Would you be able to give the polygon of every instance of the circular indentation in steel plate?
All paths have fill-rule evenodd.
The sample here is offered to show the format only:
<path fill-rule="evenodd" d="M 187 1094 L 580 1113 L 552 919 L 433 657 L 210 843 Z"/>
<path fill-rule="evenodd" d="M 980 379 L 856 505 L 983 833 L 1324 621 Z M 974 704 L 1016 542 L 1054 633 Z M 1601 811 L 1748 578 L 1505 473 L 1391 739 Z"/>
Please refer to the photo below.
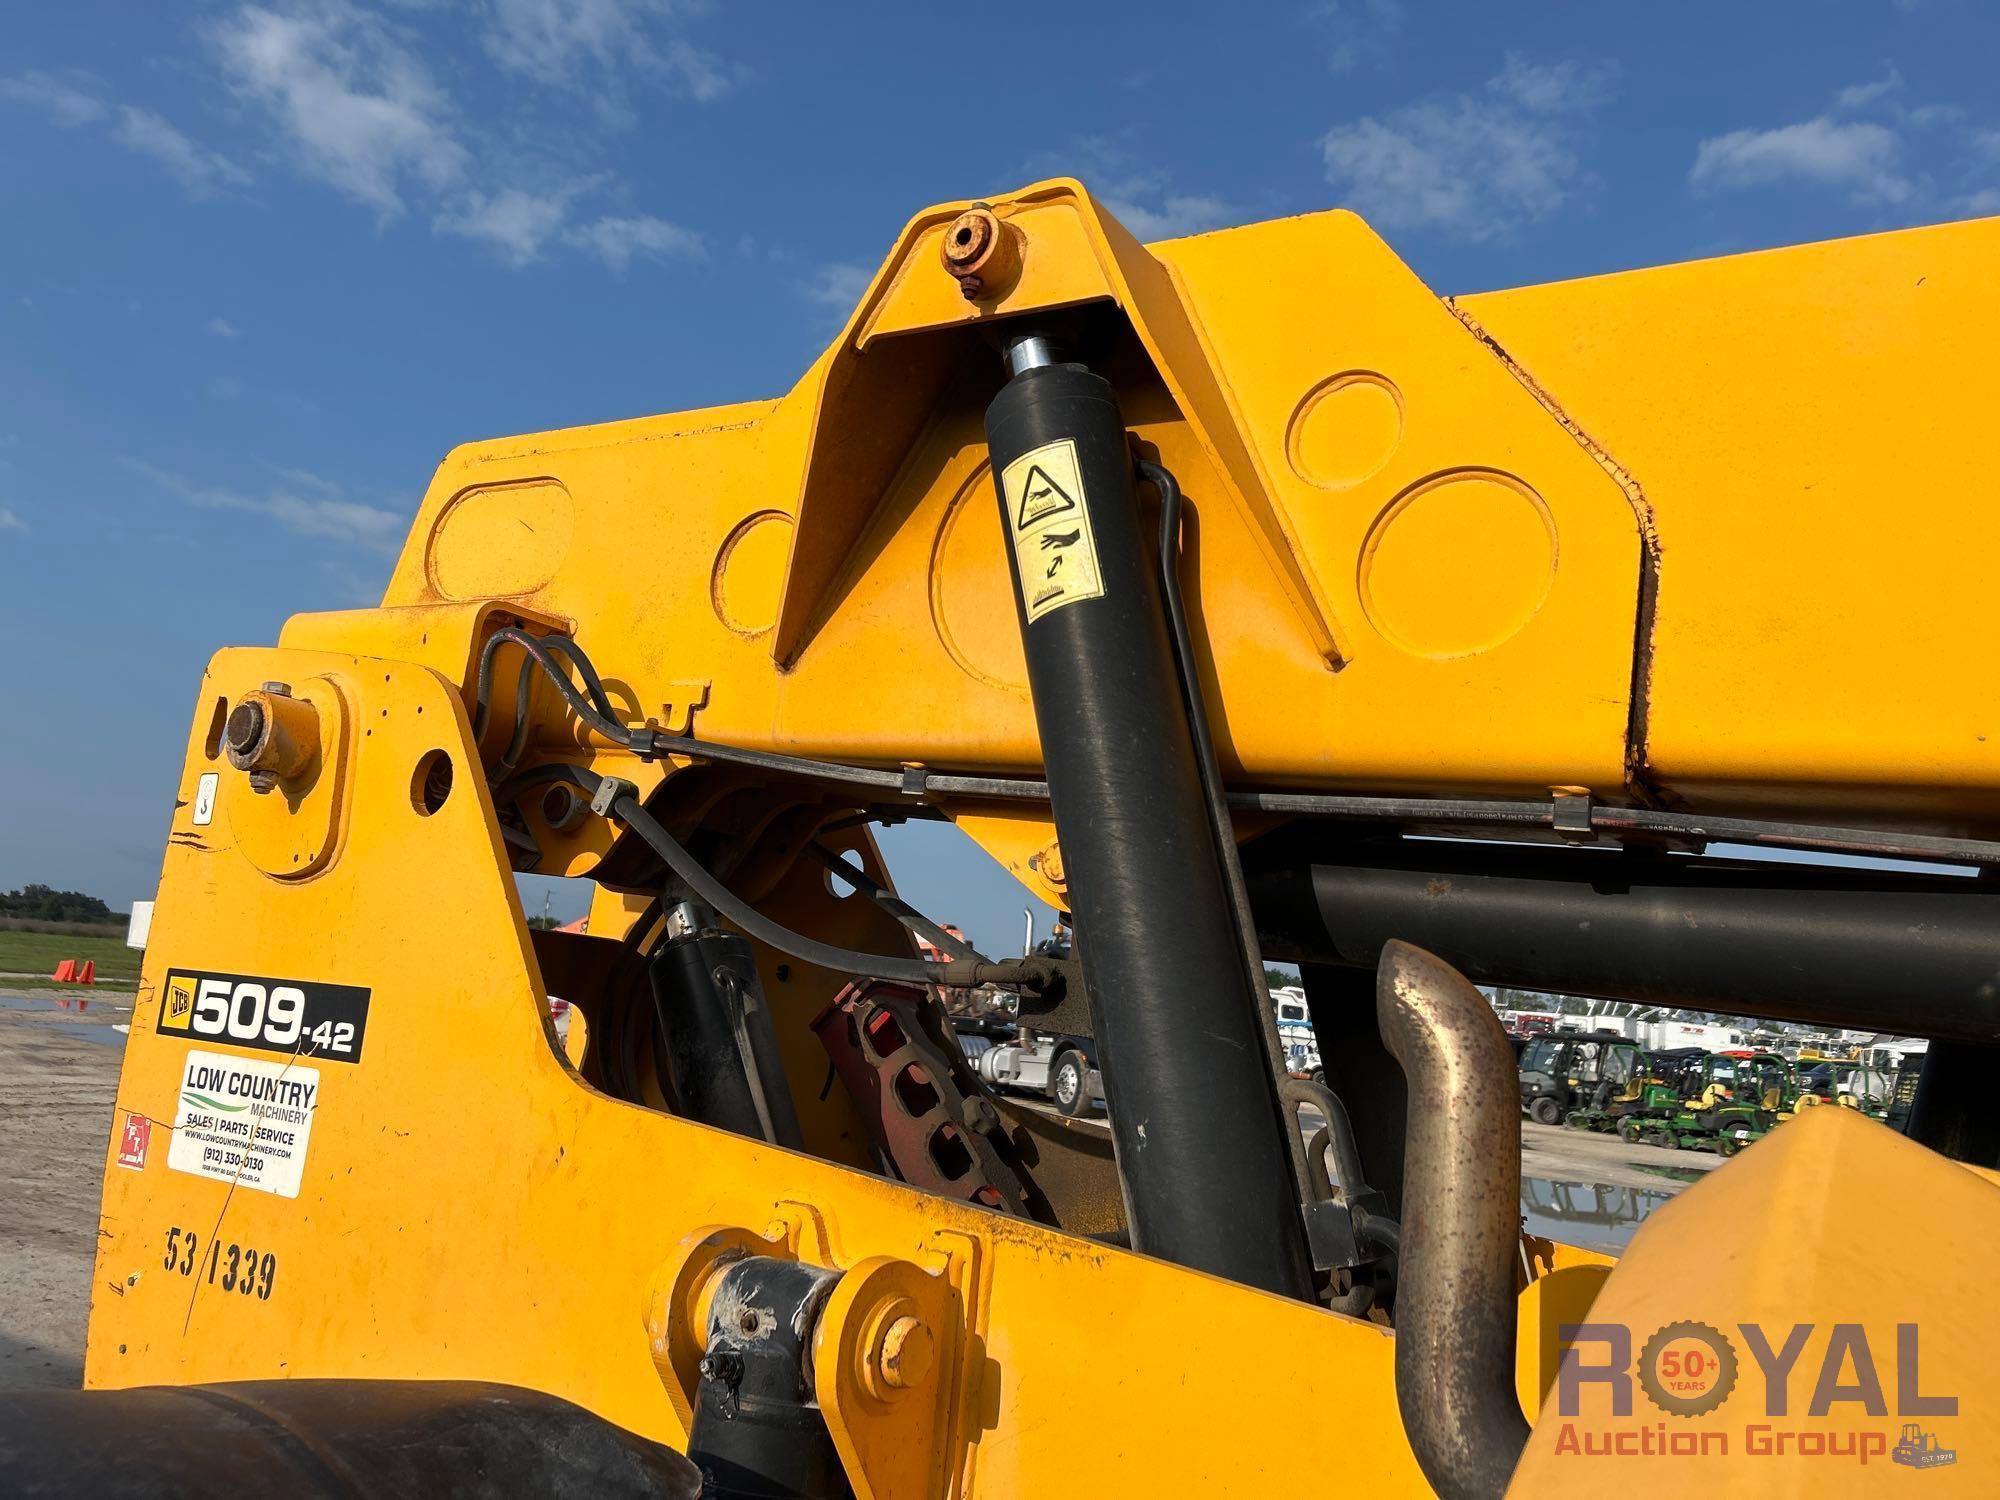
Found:
<path fill-rule="evenodd" d="M 739 635 L 754 636 L 770 629 L 777 621 L 794 527 L 792 517 L 778 510 L 763 510 L 746 517 L 727 535 L 715 558 L 711 578 L 711 604 L 719 621 Z"/>
<path fill-rule="evenodd" d="M 1394 384 L 1382 375 L 1367 371 L 1348 371 L 1329 378 L 1313 388 L 1295 408 L 1287 433 L 1287 458 L 1294 471 L 1307 482 L 1325 489 L 1349 489 L 1374 475 L 1390 460 L 1400 441 L 1404 423 L 1402 396 Z"/>
<path fill-rule="evenodd" d="M 436 595 L 452 601 L 517 596 L 535 591 L 550 581 L 568 553 L 574 531 L 574 504 L 564 485 L 547 478 L 471 488 L 452 498 L 433 524 L 426 551 L 426 574 Z"/>
<path fill-rule="evenodd" d="M 934 630 L 947 653 L 969 675 L 993 687 L 1025 693 L 1028 683 L 1010 563 L 1007 558 L 989 464 L 982 461 L 953 497 L 940 524 L 931 553 L 930 600 Z"/>
<path fill-rule="evenodd" d="M 1408 488 L 1385 508 L 1372 527 L 1361 553 L 1358 582 L 1362 605 L 1378 632 L 1400 648 L 1418 656 L 1447 659 L 1493 648 L 1513 636 L 1532 619 L 1548 595 L 1557 561 L 1555 525 L 1542 498 L 1517 478 L 1494 470 L 1460 470 L 1432 476 Z"/>

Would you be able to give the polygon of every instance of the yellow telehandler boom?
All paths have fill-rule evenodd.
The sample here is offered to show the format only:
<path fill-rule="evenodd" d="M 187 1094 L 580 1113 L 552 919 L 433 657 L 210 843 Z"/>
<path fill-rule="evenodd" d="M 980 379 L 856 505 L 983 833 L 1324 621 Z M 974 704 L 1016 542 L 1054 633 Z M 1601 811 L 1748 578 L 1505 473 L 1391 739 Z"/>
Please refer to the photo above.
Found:
<path fill-rule="evenodd" d="M 465 445 L 437 468 L 380 608 L 294 616 L 274 646 L 222 650 L 199 684 L 106 1166 L 84 1394 L 17 1401 L 0 1469 L 111 1493 L 106 1464 L 176 1485 L 300 1490 L 938 1497 L 1305 1493 L 1856 1492 L 1878 1483 L 1901 1421 L 1921 1418 L 1971 1493 L 2000 1490 L 1992 1286 L 2000 1256 L 1999 1126 L 1988 1065 L 2000 1025 L 2000 688 L 1991 592 L 2000 557 L 1992 457 L 2000 219 L 1440 300 L 1353 214 L 1328 212 L 1145 247 L 1066 179 L 912 218 L 837 339 L 783 398 Z M 1933 1037 L 1908 1139 L 1848 1110 L 1806 1113 L 1662 1208 L 1620 1262 L 1522 1235 L 1516 1068 L 1481 982 Z M 870 825 L 946 819 L 1073 922 L 1073 949 L 981 955 L 890 882 Z M 985 991 L 1028 1028 L 1090 1044 L 1109 1131 L 1003 1100 L 959 1053 L 938 990 Z M 1262 977 L 1266 958 L 1300 965 L 1327 1082 L 1288 1079 Z M 523 871 L 595 881 L 588 934 L 530 929 L 514 881 Z M 1829 864 L 1827 855 L 1925 860 L 1933 870 Z"/>

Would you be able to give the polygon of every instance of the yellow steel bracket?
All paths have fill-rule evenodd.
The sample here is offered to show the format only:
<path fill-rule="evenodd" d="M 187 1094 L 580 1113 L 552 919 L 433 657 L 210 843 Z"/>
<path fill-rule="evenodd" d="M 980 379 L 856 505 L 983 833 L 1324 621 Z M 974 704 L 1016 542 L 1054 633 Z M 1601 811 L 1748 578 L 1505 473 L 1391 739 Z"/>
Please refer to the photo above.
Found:
<path fill-rule="evenodd" d="M 266 875 L 283 880 L 304 879 L 322 871 L 335 856 L 344 812 L 347 759 L 353 734 L 343 694 L 331 673 L 284 685 L 218 680 L 222 693 L 217 705 L 255 702 L 265 713 L 284 706 L 298 716 L 305 740 L 303 762 L 293 775 L 261 774 L 270 777 L 261 793 L 247 780 L 224 796 L 220 785 L 208 795 L 227 806 L 230 830 L 242 855 Z M 229 771 L 217 771 L 220 780 L 244 781 Z M 282 696 L 268 690 L 283 686 Z"/>
<path fill-rule="evenodd" d="M 711 1225 L 692 1231 L 650 1289 L 646 1298 L 645 1321 L 654 1364 L 684 1429 L 692 1426 L 700 1366 L 704 1352 L 710 1300 L 716 1272 L 748 1255 L 769 1256 L 781 1247 L 741 1227 Z"/>
<path fill-rule="evenodd" d="M 948 1282 L 904 1260 L 879 1255 L 864 1260 L 841 1276 L 822 1313 L 814 1347 L 814 1391 L 859 1500 L 928 1500 L 943 1493 L 947 1435 L 952 1426 L 946 1398 L 953 1386 L 959 1343 Z"/>
<path fill-rule="evenodd" d="M 845 1269 L 822 1311 L 814 1343 L 815 1394 L 860 1500 L 927 1500 L 942 1493 L 953 1430 L 952 1405 L 977 1393 L 964 1386 L 961 1353 L 963 1315 L 978 1260 L 978 1244 L 968 1236 L 943 1232 L 933 1238 L 932 1271 L 895 1256 L 873 1255 Z M 690 1232 L 647 1293 L 645 1321 L 655 1368 L 683 1426 L 692 1429 L 712 1293 L 720 1271 L 748 1255 L 841 1268 L 828 1218 L 812 1205 L 783 1199 L 765 1236 L 741 1227 L 712 1225 Z"/>

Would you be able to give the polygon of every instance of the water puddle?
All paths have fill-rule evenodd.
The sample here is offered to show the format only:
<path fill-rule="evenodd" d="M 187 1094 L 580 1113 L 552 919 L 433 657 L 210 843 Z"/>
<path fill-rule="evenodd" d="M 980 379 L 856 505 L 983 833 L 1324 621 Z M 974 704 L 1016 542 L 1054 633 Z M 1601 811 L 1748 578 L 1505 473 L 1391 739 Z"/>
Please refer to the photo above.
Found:
<path fill-rule="evenodd" d="M 1588 1249 L 1615 1254 L 1627 1245 L 1641 1222 L 1674 1195 L 1649 1189 L 1558 1181 L 1529 1177 L 1521 1181 L 1521 1207 L 1528 1233 Z M 1677 1175 L 1682 1169 L 1664 1169 Z"/>
<path fill-rule="evenodd" d="M 131 1006 L 83 997 L 73 1000 L 0 993 L 0 1012 L 73 1014 L 86 1015 L 94 1010 L 105 1015 L 129 1015 Z M 57 1021 L 37 1024 L 37 1031 L 50 1031 L 77 1038 L 101 1046 L 119 1048 L 124 1045 L 130 1025 L 118 1026 L 79 1020 L 72 1022 Z"/>

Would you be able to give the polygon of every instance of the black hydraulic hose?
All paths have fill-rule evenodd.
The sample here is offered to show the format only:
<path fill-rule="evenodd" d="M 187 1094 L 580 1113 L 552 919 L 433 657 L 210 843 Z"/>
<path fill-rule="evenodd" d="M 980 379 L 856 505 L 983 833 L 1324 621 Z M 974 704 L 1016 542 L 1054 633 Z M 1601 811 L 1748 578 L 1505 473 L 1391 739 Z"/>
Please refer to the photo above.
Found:
<path fill-rule="evenodd" d="M 489 720 L 494 662 L 500 648 L 507 643 L 518 645 L 539 665 L 578 717 L 611 741 L 629 745 L 633 732 L 616 722 L 597 675 L 575 643 L 562 636 L 538 637 L 516 627 L 506 626 L 495 630 L 482 650 L 476 682 L 474 723 L 475 739 L 482 735 Z M 550 653 L 557 649 L 577 663 L 595 702 L 578 690 Z"/>
<path fill-rule="evenodd" d="M 867 896 L 904 927 L 922 937 L 954 958 L 984 960 L 983 956 L 964 939 L 955 935 L 917 911 L 871 878 L 864 870 L 815 840 L 807 845 L 804 852 L 854 889 Z"/>
<path fill-rule="evenodd" d="M 1260 1027 L 1274 1075 L 1282 1085 L 1287 1076 L 1284 1055 L 1275 1031 L 1274 1013 L 1223 780 L 1214 747 L 1179 579 L 1179 545 L 1182 493 L 1175 477 L 1163 466 L 1143 459 L 1135 467 L 1140 480 L 1152 484 L 1160 496 L 1160 567 L 1164 606 L 1201 788 L 1220 867 L 1229 896 L 1237 942 L 1253 995 L 1260 1006 Z M 1288 1119 L 1285 1137 L 1295 1180 L 1303 1195 L 1310 1173 L 1296 1121 Z"/>
<path fill-rule="evenodd" d="M 1182 493 L 1172 473 L 1157 463 L 1142 461 L 1135 466 L 1140 479 L 1153 485 L 1160 495 L 1160 564 L 1164 602 L 1203 794 L 1234 913 L 1234 919 L 1253 990 L 1268 1007 L 1269 995 L 1256 937 L 1256 929 L 1239 858 L 1224 785 L 1214 747 L 1179 580 L 1179 539 Z"/>
<path fill-rule="evenodd" d="M 1062 962 L 1038 957 L 994 962 L 964 959 L 938 963 L 864 953 L 821 942 L 781 926 L 733 894 L 641 806 L 633 792 L 621 789 L 601 812 L 619 819 L 643 840 L 688 887 L 691 892 L 751 938 L 816 967 L 909 984 L 975 987 L 987 983 L 1045 989 L 1062 982 Z M 513 779 L 499 790 L 501 795 L 533 785 L 569 780 L 596 799 L 605 778 L 583 767 L 565 764 L 541 767 Z"/>

